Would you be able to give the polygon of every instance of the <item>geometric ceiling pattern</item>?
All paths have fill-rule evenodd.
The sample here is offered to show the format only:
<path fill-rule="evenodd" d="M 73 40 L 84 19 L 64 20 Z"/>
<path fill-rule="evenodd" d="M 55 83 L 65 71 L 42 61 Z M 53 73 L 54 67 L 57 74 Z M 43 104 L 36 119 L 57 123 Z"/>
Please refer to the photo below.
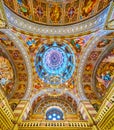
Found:
<path fill-rule="evenodd" d="M 68 45 L 65 43 L 58 44 L 58 43 L 54 41 L 52 44 L 45 44 L 40 47 L 39 48 L 37 53 L 36 56 L 35 62 L 36 70 L 40 78 L 45 82 L 50 84 L 57 85 L 63 83 L 69 79 L 72 75 L 74 71 L 75 67 L 75 57 L 73 52 L 69 45 Z"/>

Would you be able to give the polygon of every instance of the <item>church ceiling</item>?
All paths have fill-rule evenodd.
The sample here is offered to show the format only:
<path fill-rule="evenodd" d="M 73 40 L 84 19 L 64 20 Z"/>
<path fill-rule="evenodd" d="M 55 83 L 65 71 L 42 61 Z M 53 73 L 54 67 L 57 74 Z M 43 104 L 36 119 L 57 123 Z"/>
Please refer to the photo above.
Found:
<path fill-rule="evenodd" d="M 6 90 L 10 88 L 9 92 L 12 93 L 11 97 L 17 99 L 29 99 L 33 111 L 37 113 L 43 112 L 51 105 L 54 106 L 53 100 L 59 107 L 63 107 L 63 111 L 67 106 L 69 113 L 72 112 L 77 111 L 77 107 L 80 101 L 89 99 L 92 103 L 102 98 L 107 90 L 109 85 L 112 81 L 114 76 L 114 57 L 114 38 L 114 33 L 111 33 L 112 31 L 103 30 L 103 27 L 108 9 L 109 0 L 98 1 L 96 0 L 83 0 L 39 0 L 30 1 L 24 0 L 4 0 L 5 6 L 6 15 L 8 19 L 9 29 L 1 29 L 0 38 L 0 46 L 3 46 L 8 54 L 9 54 L 10 58 L 6 57 L 4 52 L 0 50 L 0 58 L 5 59 L 7 64 L 9 65 L 10 71 L 12 73 L 11 77 L 11 81 L 16 85 L 15 89 L 9 86 L 8 86 Z M 42 103 L 37 104 L 41 97 Z M 45 108 L 44 110 L 40 107 Z M 0 81 L 2 79 L 0 76 Z M 14 65 L 14 68 L 11 66 Z"/>
<path fill-rule="evenodd" d="M 49 88 L 56 89 L 62 89 L 63 93 L 67 90 L 66 89 L 75 95 L 75 93 L 79 99 L 81 97 L 79 96 L 81 92 L 79 88 L 77 80 L 78 80 L 80 73 L 79 75 L 78 71 L 80 67 L 80 59 L 86 49 L 91 43 L 94 38 L 95 35 L 99 35 L 98 32 L 92 34 L 79 37 L 65 38 L 60 38 L 46 38 L 39 36 L 33 36 L 29 34 L 25 34 L 12 30 L 13 33 L 14 31 L 16 35 L 19 39 L 29 54 L 31 60 L 33 75 L 32 80 L 33 78 L 33 90 L 36 90 L 31 93 L 32 98 L 36 93 L 37 93 L 44 89 L 44 90 Z M 99 57 L 107 46 L 110 46 L 113 42 L 112 38 L 113 34 L 110 35 L 102 37 L 100 41 L 93 45 L 93 51 L 91 50 L 86 61 L 86 63 L 84 63 L 84 69 L 81 81 L 82 83 L 82 91 L 83 89 L 86 96 L 86 97 L 92 100 L 98 99 L 101 96 L 98 94 L 102 93 L 102 91 L 97 93 L 97 87 L 96 89 L 93 85 L 93 74 L 96 64 L 96 63 L 99 58 Z M 55 71 L 56 67 L 57 66 L 51 67 L 50 66 L 51 63 L 53 65 L 50 60 L 48 61 L 47 60 L 49 56 L 45 58 L 48 54 L 47 51 L 56 51 L 60 51 L 60 55 L 62 55 L 62 59 L 64 59 L 64 54 L 63 50 L 67 54 L 68 52 L 68 56 L 65 56 L 66 57 L 70 59 L 71 55 L 74 56 L 75 63 L 72 63 L 74 59 L 72 59 L 70 64 L 67 59 L 67 62 L 71 65 L 70 69 L 71 71 L 72 72 L 69 78 L 64 81 L 65 78 L 63 76 L 58 80 L 62 82 L 55 82 L 55 79 L 50 81 L 51 80 L 46 79 L 45 74 L 47 72 L 48 76 L 53 74 L 54 75 L 59 75 L 59 69 L 58 67 Z M 61 64 L 60 71 L 65 72 L 62 70 L 67 70 L 69 74 L 69 70 L 65 68 L 69 68 Z M 27 82 L 22 84 L 19 89 L 22 91 L 21 88 L 24 85 L 26 89 L 27 83 Z M 70 46 L 71 49 L 72 47 L 72 52 L 68 47 L 66 51 L 63 45 L 66 46 Z M 24 81 L 25 80 L 26 81 L 27 76 L 24 76 L 22 80 Z M 97 76 L 95 77 L 97 78 L 94 82 L 98 82 L 97 84 L 100 83 L 96 80 L 98 79 Z M 94 74 L 97 75 L 100 77 L 101 73 L 100 71 L 99 74 Z M 23 75 L 28 73 L 23 71 Z M 71 68 L 75 68 L 73 71 Z M 53 69 L 53 73 L 50 69 Z M 58 60 L 56 63 L 59 64 Z M 50 64 L 49 64 L 46 62 L 49 62 Z M 45 70 L 48 68 L 49 70 Z M 17 98 L 20 98 L 17 96 L 16 94 Z M 55 55 L 53 54 L 54 55 L 50 57 L 52 57 Z M 36 57 L 39 56 L 40 54 L 40 57 Z M 73 67 L 72 64 L 75 66 Z M 21 56 L 20 59 L 22 59 Z M 54 64 L 55 66 L 55 61 Z M 113 72 L 112 75 L 113 77 Z M 60 79 L 63 78 L 62 80 Z M 62 51 L 61 50 L 62 47 Z"/>
<path fill-rule="evenodd" d="M 89 18 L 94 16 L 100 12 L 105 8 L 107 7 L 110 1 L 111 0 L 104 0 L 100 1 L 96 0 L 64 0 L 66 1 L 60 0 L 56 1 L 52 0 L 51 1 L 43 0 L 16 0 L 4 0 L 5 5 L 18 15 L 30 21 L 41 24 L 48 25 L 55 25 L 53 26 L 60 25 L 65 25 L 77 23 L 82 21 L 85 20 L 89 19 Z"/>

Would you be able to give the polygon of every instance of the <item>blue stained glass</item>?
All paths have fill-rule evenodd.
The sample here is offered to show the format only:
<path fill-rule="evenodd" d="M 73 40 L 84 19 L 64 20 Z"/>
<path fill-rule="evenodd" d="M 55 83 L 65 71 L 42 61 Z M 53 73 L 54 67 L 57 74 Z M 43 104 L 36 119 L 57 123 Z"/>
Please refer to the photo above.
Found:
<path fill-rule="evenodd" d="M 39 77 L 45 82 L 49 84 L 55 84 L 55 85 L 63 83 L 69 79 L 72 75 L 75 69 L 75 58 L 74 53 L 70 46 L 68 44 L 64 43 L 61 44 L 61 45 L 56 42 L 54 42 L 50 45 L 46 44 L 44 44 L 40 46 L 38 51 L 36 55 L 35 63 L 36 69 L 37 72 Z"/>
<path fill-rule="evenodd" d="M 54 116 L 56 116 L 55 112 L 53 115 Z"/>
<path fill-rule="evenodd" d="M 60 119 L 60 116 L 58 114 L 57 119 Z"/>
<path fill-rule="evenodd" d="M 47 117 L 50 119 L 53 117 L 50 115 Z"/>
<path fill-rule="evenodd" d="M 58 108 L 53 108 L 49 109 L 46 113 L 46 120 L 63 120 L 63 112 Z"/>

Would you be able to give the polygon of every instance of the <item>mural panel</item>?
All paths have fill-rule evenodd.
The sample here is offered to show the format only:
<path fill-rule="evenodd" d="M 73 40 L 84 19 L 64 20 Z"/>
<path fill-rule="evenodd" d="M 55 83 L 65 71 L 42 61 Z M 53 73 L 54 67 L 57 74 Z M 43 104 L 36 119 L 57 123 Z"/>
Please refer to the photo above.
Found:
<path fill-rule="evenodd" d="M 114 78 L 114 49 L 110 52 L 109 52 L 101 62 L 97 70 L 96 79 L 96 85 L 97 89 L 101 96 L 104 96 L 107 90 L 107 89 L 109 86 L 111 82 Z"/>
<path fill-rule="evenodd" d="M 113 79 L 113 69 L 114 64 L 113 63 L 113 58 L 111 57 L 114 57 L 113 50 L 108 54 L 106 56 L 102 61 L 100 61 L 99 60 L 100 64 L 98 67 L 96 74 L 95 73 L 95 68 L 98 61 L 98 59 L 100 59 L 101 54 L 106 51 L 105 50 L 105 49 L 113 44 L 113 38 L 114 34 L 112 33 L 110 33 L 110 34 L 101 38 L 99 42 L 95 44 L 93 51 L 91 51 L 89 55 L 86 63 L 85 66 L 83 74 L 82 82 L 84 90 L 85 93 L 87 98 L 91 100 L 91 101 L 99 99 L 99 98 L 102 99 L 102 98 L 105 94 L 110 83 Z M 96 78 L 96 83 L 92 80 Z M 93 75 L 96 75 L 94 78 Z M 110 69 L 111 67 L 111 71 Z"/>

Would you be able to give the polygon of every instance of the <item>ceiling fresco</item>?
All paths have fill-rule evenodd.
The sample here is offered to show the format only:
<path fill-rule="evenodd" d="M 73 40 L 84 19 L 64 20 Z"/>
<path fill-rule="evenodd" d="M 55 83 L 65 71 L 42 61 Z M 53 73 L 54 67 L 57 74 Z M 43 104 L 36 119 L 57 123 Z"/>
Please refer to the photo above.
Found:
<path fill-rule="evenodd" d="M 66 82 L 72 75 L 74 71 L 75 67 L 75 58 L 74 53 L 68 44 L 64 43 L 58 43 L 55 41 L 51 44 L 45 44 L 40 47 L 39 48 L 37 53 L 36 56 L 35 62 L 36 70 L 40 78 L 45 82 L 50 84 L 57 85 Z"/>
<path fill-rule="evenodd" d="M 48 25 L 65 25 L 72 24 L 86 20 L 93 16 L 94 16 L 107 7 L 110 1 L 111 0 L 99 0 L 101 1 L 93 0 L 74 0 L 56 1 L 38 0 L 28 0 L 30 1 L 24 0 L 4 0 L 5 5 L 18 15 L 30 21 L 37 23 Z"/>
<path fill-rule="evenodd" d="M 114 78 L 114 49 L 112 49 L 105 57 L 101 62 L 97 70 L 96 81 L 96 85 L 98 93 L 99 91 L 100 96 L 104 96 L 111 82 Z"/>
<path fill-rule="evenodd" d="M 3 47 L 0 45 L 0 86 L 3 91 L 5 94 L 5 95 L 9 96 L 14 88 L 15 81 L 15 77 L 14 70 L 15 68 L 12 66 L 11 61 L 7 55 Z"/>
<path fill-rule="evenodd" d="M 75 118 L 75 120 L 83 120 L 83 119 L 79 111 L 77 111 L 77 104 L 75 100 L 70 96 L 67 94 L 63 94 L 59 96 L 51 96 L 47 94 L 44 94 L 36 98 L 35 99 L 32 104 L 32 107 L 28 115 L 27 120 L 31 120 L 29 119 L 36 120 L 41 120 L 42 115 L 44 115 L 45 114 L 44 118 L 43 116 L 44 120 L 46 118 L 46 113 L 49 109 L 54 108 L 62 110 L 63 113 L 67 113 L 64 115 L 64 119 L 65 118 L 69 118 L 70 121 L 72 118 Z M 67 114 L 71 116 L 68 117 Z M 62 99 L 64 100 L 61 100 Z"/>
<path fill-rule="evenodd" d="M 78 64 L 80 61 L 80 56 L 82 55 L 84 47 L 85 48 L 89 44 L 89 40 L 90 40 L 94 37 L 94 33 L 92 34 L 79 37 L 66 38 L 60 37 L 62 38 L 58 38 L 44 37 L 35 35 L 33 36 L 30 34 L 21 33 L 16 31 L 17 30 L 12 30 L 19 38 L 22 42 L 25 47 L 31 56 L 32 60 L 33 76 L 34 83 L 35 93 L 42 90 L 50 87 L 55 88 L 64 88 L 62 91 L 66 89 L 66 88 L 74 94 L 76 94 L 78 91 L 76 86 L 77 82 L 77 69 Z M 59 56 L 64 56 L 64 52 L 66 53 L 65 56 L 66 57 L 70 59 L 71 54 L 75 56 L 72 61 L 68 63 L 70 67 L 71 73 L 70 77 L 67 81 L 67 76 L 65 75 L 63 76 L 66 76 L 66 81 L 62 82 L 62 80 L 59 80 L 59 83 L 50 83 L 50 81 L 44 77 L 47 75 L 48 79 L 50 75 L 59 75 L 59 73 L 58 69 L 60 68 L 60 72 L 64 72 L 64 69 L 67 73 L 66 74 L 70 72 L 68 70 L 67 72 L 66 66 L 68 61 L 67 61 L 64 66 L 62 63 L 62 60 L 60 60 L 61 65 L 63 66 L 63 68 L 58 66 L 59 61 L 58 63 L 55 58 L 54 63 L 54 69 L 52 74 L 53 64 L 51 62 L 52 66 L 52 67 L 48 67 L 50 66 L 50 58 L 48 62 L 47 59 L 48 59 L 47 57 L 45 58 L 48 54 L 47 55 L 48 50 L 49 52 L 53 50 L 54 47 L 54 53 L 59 51 L 61 52 Z M 65 46 L 69 46 L 67 49 L 69 49 L 69 51 L 67 50 L 65 50 Z M 40 71 L 38 70 L 37 66 L 40 66 Z M 56 65 L 55 63 L 57 63 L 57 69 L 55 65 Z M 60 75 L 62 79 L 64 77 Z M 43 61 L 42 57 L 44 57 L 44 59 Z M 36 62 L 37 59 L 38 65 Z M 37 57 L 39 54 L 39 58 Z M 71 63 L 75 61 L 75 63 Z M 46 70 L 47 68 L 50 70 Z M 37 52 L 41 51 L 40 52 L 40 53 Z M 47 56 L 50 57 L 50 56 L 51 55 Z M 56 41 L 55 43 L 53 42 Z M 62 47 L 62 52 L 61 50 Z M 58 46 L 57 44 L 58 42 Z M 70 49 L 68 48 L 70 47 Z M 72 52 L 71 50 L 72 48 Z M 74 64 L 74 68 L 73 66 Z M 44 70 L 42 70 L 43 68 Z M 74 73 L 73 71 L 74 69 Z M 75 74 L 75 78 L 74 76 Z M 43 77 L 40 77 L 41 76 Z"/>
<path fill-rule="evenodd" d="M 3 75 L 6 75 L 6 76 L 9 75 L 10 77 L 5 77 L 8 78 L 8 79 L 6 79 L 7 80 L 9 79 L 10 80 L 12 81 L 13 80 L 13 82 L 10 82 L 8 81 L 9 83 L 7 83 L 7 81 L 6 82 L 4 81 L 4 85 L 6 86 L 6 91 L 12 92 L 12 95 L 11 94 L 9 98 L 13 97 L 12 98 L 16 98 L 19 99 L 19 98 L 22 98 L 24 95 L 26 90 L 26 87 L 27 87 L 27 80 L 29 79 L 27 78 L 27 71 L 26 71 L 26 67 L 24 62 L 25 62 L 22 56 L 22 54 L 20 53 L 19 49 L 15 46 L 15 44 L 7 37 L 8 36 L 2 33 L 0 33 L 0 45 L 4 47 L 7 52 L 9 56 L 9 54 L 12 60 L 14 65 L 15 65 L 15 70 L 16 72 L 15 72 L 15 76 L 14 77 L 12 72 L 13 71 L 9 61 L 8 61 L 8 59 L 2 56 L 2 50 L 0 54 L 2 56 L 1 58 L 3 58 L 4 59 L 4 66 L 5 68 L 4 69 L 6 69 L 8 71 L 9 70 L 9 73 L 8 72 Z M 15 83 L 16 86 L 16 88 L 13 90 L 13 92 L 12 92 L 12 87 L 11 86 L 14 86 L 14 83 Z M 16 81 L 14 82 L 14 80 Z M 11 73 L 12 73 L 12 76 Z M 5 89 L 5 86 L 4 89 Z M 6 74 L 8 74 L 6 75 Z M 3 50 L 3 49 L 2 49 Z M 2 59 L 1 60 L 2 60 Z M 1 64 L 2 65 L 2 64 Z M 3 66 L 2 66 L 3 67 Z M 5 66 L 6 66 L 6 67 Z M 2 75 L 1 75 L 2 76 Z"/>
<path fill-rule="evenodd" d="M 112 33 L 110 34 L 109 34 L 100 38 L 99 42 L 97 42 L 94 46 L 94 50 L 91 51 L 87 59 L 84 69 L 82 81 L 83 86 L 85 94 L 86 94 L 87 98 L 89 98 L 91 100 L 97 99 L 103 97 L 105 94 L 110 83 L 113 79 L 114 75 L 114 69 L 113 64 L 114 60 L 113 57 L 114 55 L 113 50 L 114 46 L 113 45 L 114 41 L 113 38 L 114 34 Z M 104 52 L 106 51 L 104 50 L 109 50 L 108 47 L 111 48 L 109 52 L 108 51 Z M 104 57 L 102 52 L 106 53 Z M 93 82 L 94 77 L 93 79 L 94 76 L 96 80 L 94 81 Z M 100 62 L 98 66 L 98 61 Z"/>

